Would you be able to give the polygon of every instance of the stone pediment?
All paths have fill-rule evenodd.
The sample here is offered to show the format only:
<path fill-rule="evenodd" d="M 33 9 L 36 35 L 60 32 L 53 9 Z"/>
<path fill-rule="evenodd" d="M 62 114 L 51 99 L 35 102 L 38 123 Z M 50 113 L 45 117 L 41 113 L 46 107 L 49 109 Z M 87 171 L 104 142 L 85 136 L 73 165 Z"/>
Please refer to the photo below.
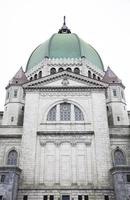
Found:
<path fill-rule="evenodd" d="M 74 87 L 91 88 L 106 88 L 108 86 L 107 84 L 97 80 L 89 78 L 79 74 L 70 73 L 70 72 L 65 71 L 60 73 L 59 73 L 38 79 L 27 83 L 22 86 L 25 88 L 31 89 L 49 88 L 66 87 Z"/>

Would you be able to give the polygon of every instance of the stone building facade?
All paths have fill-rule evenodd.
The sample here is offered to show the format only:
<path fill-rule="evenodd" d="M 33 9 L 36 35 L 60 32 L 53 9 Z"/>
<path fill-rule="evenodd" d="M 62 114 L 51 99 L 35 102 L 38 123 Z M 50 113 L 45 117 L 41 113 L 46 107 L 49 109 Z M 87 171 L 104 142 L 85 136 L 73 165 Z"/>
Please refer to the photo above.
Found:
<path fill-rule="evenodd" d="M 62 28 L 48 40 L 36 48 L 29 58 L 25 73 L 21 67 L 6 87 L 6 95 L 4 112 L 0 112 L 0 200 L 71 200 L 130 200 L 130 115 L 127 111 L 124 91 L 125 87 L 122 82 L 117 76 L 109 67 L 105 70 L 101 58 L 95 49 L 69 30 L 64 22 Z"/>

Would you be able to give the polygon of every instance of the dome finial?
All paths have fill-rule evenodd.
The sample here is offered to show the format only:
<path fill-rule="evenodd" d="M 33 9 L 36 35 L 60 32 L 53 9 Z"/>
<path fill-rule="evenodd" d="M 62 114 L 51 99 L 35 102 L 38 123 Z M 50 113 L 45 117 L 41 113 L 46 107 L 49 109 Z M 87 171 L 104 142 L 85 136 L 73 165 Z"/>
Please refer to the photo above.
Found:
<path fill-rule="evenodd" d="M 66 26 L 66 16 L 64 16 L 64 21 L 63 25 Z"/>
<path fill-rule="evenodd" d="M 70 29 L 68 29 L 68 27 L 66 25 L 66 16 L 64 16 L 63 21 L 63 25 L 61 29 L 60 29 L 58 33 L 61 33 L 59 34 L 64 33 L 71 33 Z"/>

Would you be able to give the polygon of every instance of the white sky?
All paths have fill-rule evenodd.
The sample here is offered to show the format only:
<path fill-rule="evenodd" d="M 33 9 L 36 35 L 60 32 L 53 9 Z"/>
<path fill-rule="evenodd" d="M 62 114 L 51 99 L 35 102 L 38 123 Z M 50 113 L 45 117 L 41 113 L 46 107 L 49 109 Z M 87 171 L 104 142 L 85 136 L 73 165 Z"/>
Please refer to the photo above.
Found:
<path fill-rule="evenodd" d="M 130 0 L 59 0 L 1 0 L 0 3 L 0 62 L 0 110 L 3 110 L 5 97 L 5 88 L 9 80 L 10 80 L 22 65 L 24 70 L 27 62 L 27 61 L 32 51 L 41 43 L 47 39 L 61 28 L 63 21 L 63 16 L 66 15 L 67 19 L 67 25 L 71 30 L 73 32 L 77 33 L 79 37 L 93 46 L 97 50 L 101 57 L 106 70 L 108 64 L 123 82 L 126 87 L 126 91 L 125 91 L 128 108 L 130 111 L 130 74 L 129 76 L 130 68 Z"/>

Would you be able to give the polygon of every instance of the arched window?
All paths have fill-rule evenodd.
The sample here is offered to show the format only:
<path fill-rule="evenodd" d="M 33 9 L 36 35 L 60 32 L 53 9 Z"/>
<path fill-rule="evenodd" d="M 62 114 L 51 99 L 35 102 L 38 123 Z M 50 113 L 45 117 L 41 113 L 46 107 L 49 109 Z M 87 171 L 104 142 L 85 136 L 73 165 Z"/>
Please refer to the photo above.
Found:
<path fill-rule="evenodd" d="M 56 69 L 55 68 L 51 68 L 50 70 L 50 74 L 55 74 L 56 73 Z"/>
<path fill-rule="evenodd" d="M 114 155 L 114 164 L 115 166 L 122 165 L 126 165 L 126 161 L 123 153 L 120 149 L 116 149 L 118 150 L 115 150 Z"/>
<path fill-rule="evenodd" d="M 65 70 L 63 68 L 59 68 L 58 71 L 59 72 L 61 72 Z"/>
<path fill-rule="evenodd" d="M 56 106 L 54 106 L 49 112 L 47 116 L 47 120 L 50 121 L 56 121 Z"/>
<path fill-rule="evenodd" d="M 57 104 L 56 106 L 52 107 L 48 113 L 47 117 L 47 121 L 58 121 L 56 120 L 61 121 L 84 121 L 84 117 L 82 111 L 76 106 L 72 104 L 64 102 L 64 103 Z"/>
<path fill-rule="evenodd" d="M 79 74 L 80 74 L 80 72 L 79 68 L 74 68 L 74 73 Z"/>
<path fill-rule="evenodd" d="M 88 71 L 88 77 L 91 78 L 91 71 Z"/>
<path fill-rule="evenodd" d="M 72 72 L 72 69 L 71 68 L 67 68 L 66 71 L 71 72 Z"/>
<path fill-rule="evenodd" d="M 40 71 L 38 75 L 39 78 L 42 78 L 42 71 Z"/>
<path fill-rule="evenodd" d="M 74 106 L 74 111 L 75 117 L 75 121 L 83 121 L 84 119 L 82 111 L 76 106 Z"/>
<path fill-rule="evenodd" d="M 34 80 L 38 79 L 37 78 L 37 74 L 34 75 Z"/>
<path fill-rule="evenodd" d="M 101 80 L 99 76 L 98 77 L 99 82 Z"/>
<path fill-rule="evenodd" d="M 17 165 L 17 154 L 16 150 L 11 150 L 8 154 L 7 161 L 7 165 Z"/>
<path fill-rule="evenodd" d="M 94 73 L 93 75 L 93 79 L 96 79 L 96 75 Z"/>
<path fill-rule="evenodd" d="M 34 80 L 33 79 L 33 77 L 30 77 L 30 81 Z"/>

